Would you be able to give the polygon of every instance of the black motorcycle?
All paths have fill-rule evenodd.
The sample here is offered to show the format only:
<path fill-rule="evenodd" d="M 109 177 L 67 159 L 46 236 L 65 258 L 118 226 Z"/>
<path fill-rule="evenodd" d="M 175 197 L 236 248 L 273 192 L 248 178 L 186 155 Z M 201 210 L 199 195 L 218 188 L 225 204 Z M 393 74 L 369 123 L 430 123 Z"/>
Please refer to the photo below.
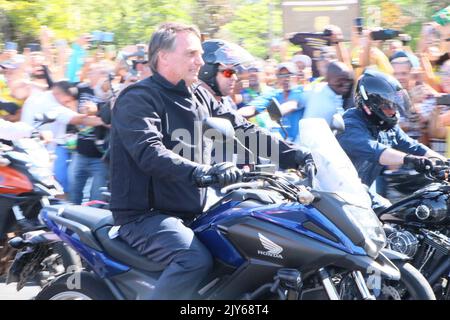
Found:
<path fill-rule="evenodd" d="M 409 177 L 420 177 L 420 182 L 424 184 L 428 181 L 427 185 L 411 194 L 380 213 L 379 218 L 385 225 L 385 229 L 388 244 L 391 249 L 411 257 L 411 262 L 425 277 L 433 288 L 436 298 L 450 300 L 450 207 L 450 185 L 449 181 L 450 167 L 448 163 L 442 163 L 435 166 L 427 173 L 420 176 L 413 174 Z M 408 188 L 413 188 L 412 181 L 408 183 L 404 174 L 400 180 L 400 174 L 396 180 L 404 191 Z"/>

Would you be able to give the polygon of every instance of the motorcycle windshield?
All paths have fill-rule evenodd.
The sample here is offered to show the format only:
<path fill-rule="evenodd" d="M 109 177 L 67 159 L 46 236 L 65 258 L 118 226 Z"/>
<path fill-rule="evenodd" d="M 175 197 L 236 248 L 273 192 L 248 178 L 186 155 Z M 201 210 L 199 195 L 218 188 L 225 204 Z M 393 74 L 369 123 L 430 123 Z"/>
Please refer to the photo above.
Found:
<path fill-rule="evenodd" d="M 350 204 L 364 208 L 371 208 L 371 200 L 366 187 L 362 184 L 357 172 L 351 161 L 341 147 L 324 119 L 315 119 L 302 119 L 300 122 L 300 144 L 310 149 L 317 167 L 317 172 L 314 182 L 314 188 L 319 191 L 327 192 L 336 194 L 346 202 Z"/>

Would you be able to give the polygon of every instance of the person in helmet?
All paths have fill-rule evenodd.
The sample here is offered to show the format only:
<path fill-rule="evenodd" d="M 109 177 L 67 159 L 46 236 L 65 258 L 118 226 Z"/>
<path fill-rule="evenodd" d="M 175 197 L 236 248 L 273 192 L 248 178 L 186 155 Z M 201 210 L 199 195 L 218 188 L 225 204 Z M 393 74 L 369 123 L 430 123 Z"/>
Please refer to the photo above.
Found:
<path fill-rule="evenodd" d="M 211 117 L 219 117 L 228 119 L 235 130 L 241 129 L 254 141 L 263 141 L 263 134 L 232 110 L 227 109 L 218 100 L 222 94 L 219 83 L 214 86 L 214 79 L 209 80 L 214 96 L 204 87 L 198 84 L 199 72 L 204 63 L 202 57 L 203 50 L 200 33 L 196 27 L 177 23 L 163 23 L 152 35 L 149 46 L 149 64 L 152 71 L 152 76 L 129 86 L 120 93 L 112 110 L 110 168 L 111 201 L 110 205 L 118 235 L 129 246 L 136 249 L 138 253 L 164 270 L 159 277 L 152 290 L 151 299 L 188 299 L 202 296 L 197 288 L 212 270 L 214 260 L 209 251 L 194 234 L 188 223 L 203 213 L 208 198 L 206 188 L 200 188 L 204 175 L 216 176 L 218 188 L 239 182 L 243 173 L 232 163 L 212 162 L 212 139 L 207 136 L 203 121 Z M 268 141 L 281 156 L 274 160 L 283 169 L 296 168 L 300 165 L 313 166 L 312 157 L 309 151 L 274 139 Z M 232 60 L 222 60 L 214 66 L 214 59 L 220 59 L 220 52 L 209 60 L 210 70 L 204 77 L 237 64 Z M 252 152 L 257 157 L 259 153 L 258 145 L 254 142 Z"/>
<path fill-rule="evenodd" d="M 253 56 L 240 46 L 220 39 L 213 39 L 202 42 L 202 47 L 204 52 L 202 56 L 204 63 L 199 72 L 199 78 L 202 82 L 202 86 L 209 90 L 215 96 L 216 100 L 229 107 L 236 110 L 237 108 L 231 97 L 237 80 L 237 75 L 238 68 L 242 68 L 254 60 Z"/>
<path fill-rule="evenodd" d="M 369 69 L 358 79 L 355 95 L 355 107 L 348 110 L 344 113 L 345 131 L 337 136 L 338 141 L 353 163 L 363 183 L 370 187 L 386 166 L 400 166 L 405 165 L 419 172 L 424 172 L 430 169 L 433 164 L 429 157 L 435 157 L 445 161 L 443 157 L 422 144 L 410 138 L 398 125 L 398 110 L 403 107 L 406 111 L 409 107 L 409 99 L 407 93 L 396 79 L 389 75 Z M 374 209 L 381 209 L 390 205 L 389 201 L 383 198 L 371 190 Z"/>

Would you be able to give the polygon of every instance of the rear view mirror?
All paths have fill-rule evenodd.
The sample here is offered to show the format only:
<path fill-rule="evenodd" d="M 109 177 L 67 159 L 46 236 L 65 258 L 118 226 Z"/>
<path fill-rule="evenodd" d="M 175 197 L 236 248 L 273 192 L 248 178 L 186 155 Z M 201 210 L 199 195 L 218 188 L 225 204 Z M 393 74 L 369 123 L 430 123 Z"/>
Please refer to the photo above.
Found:
<path fill-rule="evenodd" d="M 279 102 L 274 98 L 272 98 L 270 103 L 268 107 L 267 106 L 267 110 L 272 120 L 278 123 L 282 117 L 282 113 Z"/>

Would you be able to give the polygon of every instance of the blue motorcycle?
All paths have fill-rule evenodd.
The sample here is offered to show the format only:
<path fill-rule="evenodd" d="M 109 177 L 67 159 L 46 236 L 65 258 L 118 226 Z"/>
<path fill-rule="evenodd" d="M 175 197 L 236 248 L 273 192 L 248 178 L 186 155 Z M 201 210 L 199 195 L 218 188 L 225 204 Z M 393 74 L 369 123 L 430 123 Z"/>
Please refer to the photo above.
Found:
<path fill-rule="evenodd" d="M 223 189 L 219 200 L 190 224 L 196 235 L 211 252 L 214 258 L 213 272 L 205 277 L 192 299 L 290 299 L 294 300 L 327 299 L 435 299 L 433 292 L 424 277 L 407 262 L 407 256 L 385 249 L 386 238 L 381 224 L 370 207 L 370 200 L 353 167 L 347 168 L 347 159 L 325 122 L 319 125 L 313 121 L 310 133 L 303 137 L 306 146 L 311 148 L 317 167 L 317 174 L 308 166 L 301 176 L 298 172 L 291 173 L 269 172 L 259 169 L 245 173 L 242 182 Z M 89 268 L 62 275 L 43 288 L 35 299 L 71 300 L 76 299 L 147 299 L 155 289 L 154 285 L 165 266 L 147 260 L 118 238 L 112 239 L 114 223 L 110 210 L 78 206 L 49 206 L 42 209 L 40 217 L 50 230 L 77 252 Z M 23 272 L 33 259 L 42 259 L 36 252 L 56 241 L 48 233 L 39 233 L 15 241 L 14 246 L 23 248 L 22 255 L 18 255 L 10 272 L 10 282 L 22 280 Z M 203 188 L 214 184 L 214 176 L 204 177 Z"/>

